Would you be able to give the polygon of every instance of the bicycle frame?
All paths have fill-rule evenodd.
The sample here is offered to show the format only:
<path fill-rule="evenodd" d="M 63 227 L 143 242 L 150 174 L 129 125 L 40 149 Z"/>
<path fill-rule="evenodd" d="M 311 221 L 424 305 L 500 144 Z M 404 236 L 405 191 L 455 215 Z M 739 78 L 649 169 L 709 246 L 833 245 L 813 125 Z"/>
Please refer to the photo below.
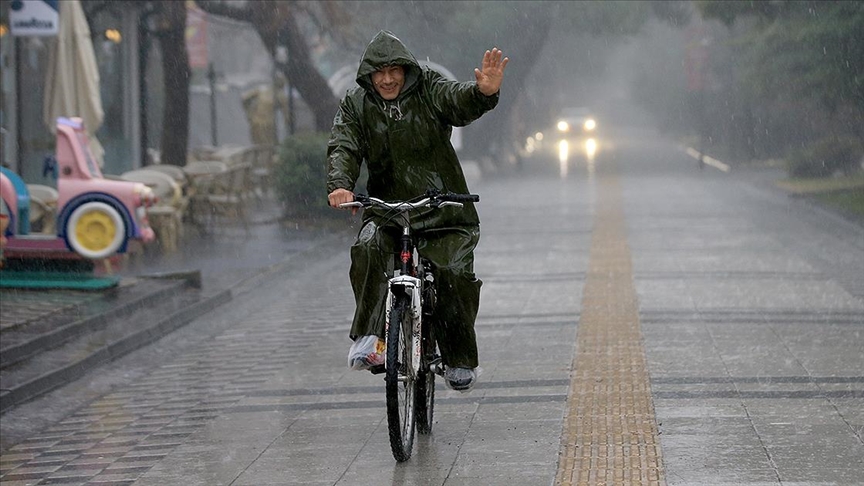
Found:
<path fill-rule="evenodd" d="M 402 266 L 399 275 L 394 275 L 389 281 L 386 308 L 385 333 L 391 323 L 390 314 L 394 300 L 394 294 L 398 292 L 409 295 L 411 299 L 411 329 L 412 335 L 411 366 L 406 368 L 406 372 L 410 372 L 413 376 L 417 376 L 421 370 L 422 334 L 423 283 L 418 276 L 417 264 L 419 257 L 411 239 L 408 216 L 406 211 L 401 241 L 402 245 L 400 256 Z"/>
<path fill-rule="evenodd" d="M 424 336 L 429 337 L 432 329 L 424 329 L 423 314 L 435 305 L 434 276 L 420 257 L 412 237 L 409 212 L 415 209 L 430 207 L 437 208 L 450 206 L 463 207 L 462 201 L 479 202 L 479 196 L 430 193 L 427 197 L 415 202 L 402 202 L 388 203 L 379 199 L 357 195 L 354 202 L 340 204 L 342 208 L 378 206 L 389 211 L 390 220 L 397 217 L 401 218 L 402 231 L 399 240 L 399 263 L 388 283 L 386 302 L 385 337 L 387 344 L 384 368 L 386 388 L 388 427 L 392 451 L 397 461 L 401 462 L 410 459 L 416 425 L 421 434 L 428 434 L 431 430 L 434 405 L 434 374 L 444 374 L 440 358 L 435 352 L 434 337 L 427 342 L 431 349 L 424 350 Z M 428 297 L 429 303 L 423 302 Z"/>

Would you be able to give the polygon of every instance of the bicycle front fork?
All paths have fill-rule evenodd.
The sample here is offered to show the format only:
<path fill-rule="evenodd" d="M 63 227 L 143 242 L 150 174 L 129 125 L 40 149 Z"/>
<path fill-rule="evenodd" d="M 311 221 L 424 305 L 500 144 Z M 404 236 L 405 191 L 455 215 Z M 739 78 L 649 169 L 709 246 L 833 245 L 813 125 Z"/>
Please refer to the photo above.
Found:
<path fill-rule="evenodd" d="M 419 374 L 421 366 L 422 342 L 422 303 L 421 294 L 422 284 L 419 278 L 407 275 L 399 275 L 390 279 L 386 307 L 388 315 L 386 321 L 388 328 L 391 321 L 390 314 L 396 295 L 405 295 L 409 297 L 411 305 L 409 309 L 410 327 L 411 334 L 410 341 L 405 340 L 406 347 L 410 347 L 409 354 L 411 363 L 410 367 L 415 377 Z M 406 334 L 403 328 L 403 335 Z"/>

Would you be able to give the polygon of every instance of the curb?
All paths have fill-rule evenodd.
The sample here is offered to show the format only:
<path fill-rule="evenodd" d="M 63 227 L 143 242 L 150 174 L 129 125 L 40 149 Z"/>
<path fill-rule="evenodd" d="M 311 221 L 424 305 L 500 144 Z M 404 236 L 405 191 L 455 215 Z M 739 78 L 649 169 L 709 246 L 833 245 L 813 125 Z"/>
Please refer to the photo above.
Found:
<path fill-rule="evenodd" d="M 851 214 L 847 215 L 836 209 L 827 207 L 823 204 L 819 202 L 809 195 L 805 195 L 786 193 L 787 197 L 791 200 L 808 207 L 813 212 L 832 220 L 837 224 L 845 226 L 850 230 L 864 234 L 864 220 L 855 218 Z"/>
<path fill-rule="evenodd" d="M 813 211 L 851 229 L 859 232 L 864 231 L 864 220 L 836 209 L 828 207 L 814 199 L 812 194 L 801 193 L 786 189 L 774 183 L 758 184 L 752 184 L 758 187 L 765 187 L 771 192 L 784 195 L 795 201 L 799 201 Z M 704 154 L 705 164 L 727 173 L 731 170 L 730 166 Z M 698 159 L 700 155 L 698 151 L 692 148 L 678 145 L 680 149 L 693 158 Z M 844 190 L 838 189 L 837 192 Z"/>
<path fill-rule="evenodd" d="M 168 317 L 151 326 L 98 349 L 89 356 L 71 364 L 51 371 L 11 389 L 0 397 L 0 414 L 11 408 L 80 378 L 87 372 L 98 366 L 112 361 L 158 339 L 190 322 L 196 318 L 211 311 L 231 299 L 231 291 L 226 289 L 173 313 Z"/>
<path fill-rule="evenodd" d="M 5 367 L 21 361 L 35 354 L 41 349 L 52 348 L 61 344 L 74 337 L 105 326 L 108 320 L 129 314 L 140 308 L 156 302 L 160 299 L 174 293 L 178 287 L 195 284 L 191 281 L 186 281 L 134 299 L 106 312 L 64 325 L 50 333 L 39 336 L 25 342 L 2 349 L 0 356 L 0 366 Z"/>
<path fill-rule="evenodd" d="M 149 327 L 101 347 L 88 356 L 74 363 L 52 370 L 13 388 L 0 395 L 0 414 L 28 401 L 81 378 L 88 372 L 101 365 L 108 363 L 157 340 L 232 300 L 236 296 L 244 295 L 269 281 L 279 273 L 302 265 L 317 253 L 348 238 L 348 232 L 334 234 L 316 240 L 307 248 L 288 255 L 283 260 L 264 268 L 260 271 L 226 286 L 212 295 L 179 310 Z M 156 301 L 177 288 L 173 287 L 136 299 L 124 306 L 70 325 L 81 333 L 97 328 L 108 320 L 134 311 L 134 306 L 141 307 Z M 201 289 L 201 278 L 200 271 L 146 275 L 138 278 L 171 279 L 182 279 L 186 285 Z M 60 344 L 73 330 L 62 329 L 56 337 L 37 338 L 32 341 L 45 340 L 40 343 L 29 341 L 21 345 L 27 348 L 15 352 L 22 360 L 24 351 L 33 354 L 37 345 L 49 343 Z"/>
<path fill-rule="evenodd" d="M 845 214 L 834 208 L 827 207 L 823 204 L 819 202 L 811 195 L 799 193 L 785 189 L 772 182 L 766 183 L 751 183 L 752 186 L 766 190 L 767 192 L 786 197 L 795 204 L 801 205 L 816 214 L 831 220 L 841 226 L 845 227 L 851 231 L 864 234 L 864 219 L 860 219 L 853 216 Z"/>

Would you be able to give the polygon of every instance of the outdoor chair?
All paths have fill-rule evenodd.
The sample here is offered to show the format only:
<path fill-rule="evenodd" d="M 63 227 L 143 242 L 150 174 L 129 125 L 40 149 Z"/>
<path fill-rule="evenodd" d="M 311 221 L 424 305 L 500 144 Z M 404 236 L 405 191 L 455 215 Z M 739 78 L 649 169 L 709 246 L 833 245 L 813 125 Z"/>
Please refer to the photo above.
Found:
<path fill-rule="evenodd" d="M 216 160 L 221 160 L 230 166 L 244 162 L 243 157 L 248 147 L 240 145 L 231 144 L 220 146 L 213 154 L 213 158 Z"/>
<path fill-rule="evenodd" d="M 182 167 L 166 164 L 153 164 L 145 167 L 145 169 L 165 173 L 172 177 L 177 184 L 180 185 L 181 189 L 185 189 L 188 182 L 188 178 Z"/>
<path fill-rule="evenodd" d="M 248 180 L 251 172 L 251 165 L 239 163 L 229 167 L 223 171 L 196 175 L 193 180 L 194 191 L 190 198 L 191 218 L 200 231 L 207 231 L 230 224 L 234 221 L 239 221 L 248 233 L 247 204 L 250 197 Z"/>
<path fill-rule="evenodd" d="M 199 176 L 212 174 L 227 171 L 228 167 L 227 164 L 221 161 L 213 160 L 198 160 L 188 162 L 182 169 L 188 178 L 194 179 Z"/>
<path fill-rule="evenodd" d="M 212 146 L 199 146 L 191 149 L 187 152 L 187 161 L 214 160 L 213 155 L 217 149 Z"/>
<path fill-rule="evenodd" d="M 273 182 L 275 159 L 275 147 L 271 145 L 261 145 L 253 147 L 250 157 L 250 164 L 252 165 L 251 176 L 251 181 L 254 193 L 259 201 L 272 194 L 274 187 Z"/>
<path fill-rule="evenodd" d="M 159 240 L 160 244 L 165 252 L 171 252 L 176 251 L 179 239 L 183 233 L 183 217 L 188 205 L 188 199 L 183 194 L 180 186 L 169 174 L 145 168 L 126 172 L 120 176 L 124 180 L 143 183 L 152 189 L 159 200 L 156 205 L 146 208 L 148 219 Z"/>
<path fill-rule="evenodd" d="M 31 229 L 34 233 L 52 234 L 56 234 L 56 214 L 59 195 L 56 189 L 49 186 L 37 184 L 27 184 L 31 202 L 29 218 Z"/>

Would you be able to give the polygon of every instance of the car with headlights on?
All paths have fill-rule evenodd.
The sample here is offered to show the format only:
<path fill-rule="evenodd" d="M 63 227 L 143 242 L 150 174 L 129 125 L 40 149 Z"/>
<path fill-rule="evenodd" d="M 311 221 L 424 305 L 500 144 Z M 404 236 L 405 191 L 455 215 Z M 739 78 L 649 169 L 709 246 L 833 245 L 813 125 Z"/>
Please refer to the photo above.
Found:
<path fill-rule="evenodd" d="M 597 136 L 598 126 L 596 117 L 588 107 L 571 107 L 561 110 L 555 126 L 555 134 L 556 146 L 560 159 L 571 159 L 580 158 L 592 162 L 597 151 Z"/>

